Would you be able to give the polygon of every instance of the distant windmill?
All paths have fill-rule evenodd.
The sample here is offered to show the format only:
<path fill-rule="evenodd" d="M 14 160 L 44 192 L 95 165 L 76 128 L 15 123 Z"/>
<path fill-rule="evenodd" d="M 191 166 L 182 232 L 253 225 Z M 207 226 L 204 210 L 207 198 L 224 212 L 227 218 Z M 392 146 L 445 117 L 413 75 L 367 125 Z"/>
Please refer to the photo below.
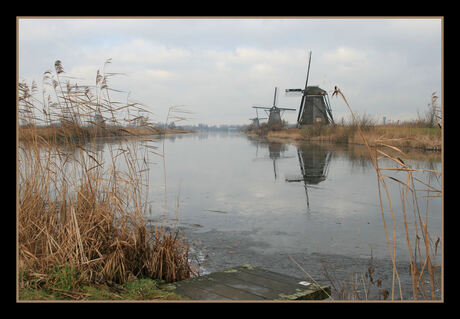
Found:
<path fill-rule="evenodd" d="M 311 60 L 311 50 L 310 52 L 305 87 L 304 89 L 286 89 L 285 93 L 301 93 L 302 97 L 297 118 L 297 128 L 302 125 L 319 123 L 326 124 L 335 124 L 333 118 L 328 95 L 326 91 L 316 86 L 308 86 L 308 82 Z"/>
<path fill-rule="evenodd" d="M 296 109 L 288 108 L 280 108 L 276 106 L 277 96 L 277 87 L 275 87 L 274 99 L 272 107 L 261 107 L 253 106 L 253 108 L 258 109 L 263 109 L 268 115 L 269 116 L 268 121 L 268 125 L 271 126 L 275 124 L 279 124 L 280 125 L 282 124 L 281 117 L 281 112 L 288 111 L 296 111 Z"/>
<path fill-rule="evenodd" d="M 253 126 L 258 128 L 260 125 L 260 120 L 266 119 L 268 118 L 259 118 L 258 114 L 258 110 L 256 108 L 256 117 L 254 118 L 250 118 L 251 122 L 252 120 L 252 124 Z"/>

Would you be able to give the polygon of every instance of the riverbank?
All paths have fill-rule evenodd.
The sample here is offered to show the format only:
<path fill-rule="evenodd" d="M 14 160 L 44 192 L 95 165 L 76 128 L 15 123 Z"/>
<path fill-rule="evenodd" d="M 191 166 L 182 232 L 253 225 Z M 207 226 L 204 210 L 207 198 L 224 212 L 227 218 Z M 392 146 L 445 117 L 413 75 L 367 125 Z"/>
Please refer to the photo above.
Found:
<path fill-rule="evenodd" d="M 30 139 L 39 137 L 48 141 L 60 141 L 68 139 L 82 139 L 90 137 L 132 136 L 158 135 L 181 134 L 194 132 L 190 130 L 164 128 L 152 126 L 140 127 L 125 127 L 121 126 L 107 127 L 98 127 L 90 126 L 86 127 L 70 126 L 66 127 L 54 126 L 43 126 L 41 127 L 18 127 L 18 137 L 19 141 L 30 140 Z"/>
<path fill-rule="evenodd" d="M 438 151 L 442 151 L 442 130 L 439 128 L 430 128 L 406 126 L 397 126 L 383 125 L 381 126 L 372 126 L 362 127 L 362 131 L 370 146 L 374 147 L 381 143 L 390 143 L 392 146 L 402 148 L 412 148 L 421 150 Z M 273 141 L 288 141 L 297 143 L 306 141 L 325 142 L 365 145 L 364 142 L 359 134 L 356 126 L 340 126 L 342 125 L 333 126 L 311 125 L 300 128 L 285 128 L 277 130 L 251 130 L 246 133 L 250 136 L 261 136 Z"/>
<path fill-rule="evenodd" d="M 121 285 L 117 285 L 113 284 L 109 285 L 98 285 L 94 284 L 90 285 L 82 285 L 72 288 L 63 284 L 66 281 L 61 281 L 56 285 L 46 288 L 35 288 L 25 287 L 20 285 L 18 292 L 18 300 L 26 302 L 47 301 L 156 301 L 183 300 L 183 298 L 170 290 L 164 285 L 164 281 L 153 279 L 137 279 L 125 283 Z"/>

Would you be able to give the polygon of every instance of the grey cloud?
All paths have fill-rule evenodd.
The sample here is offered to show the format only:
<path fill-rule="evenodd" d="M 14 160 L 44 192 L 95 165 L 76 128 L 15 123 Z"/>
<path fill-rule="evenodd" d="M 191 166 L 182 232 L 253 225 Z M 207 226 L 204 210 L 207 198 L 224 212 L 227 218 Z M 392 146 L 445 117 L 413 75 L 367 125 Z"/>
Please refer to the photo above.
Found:
<path fill-rule="evenodd" d="M 396 118 L 417 116 L 417 110 L 425 107 L 432 91 L 441 91 L 441 19 L 416 20 L 362 19 L 125 19 L 118 20 L 106 19 L 24 19 L 19 21 L 19 74 L 21 78 L 40 80 L 43 72 L 54 67 L 54 60 L 61 59 L 67 72 L 75 72 L 91 83 L 96 72 L 107 58 L 112 58 L 111 70 L 127 74 L 113 79 L 112 83 L 119 89 L 131 91 L 132 95 L 146 104 L 161 118 L 169 105 L 187 105 L 196 112 L 197 121 L 213 124 L 249 123 L 248 118 L 254 116 L 251 106 L 271 104 L 274 87 L 287 88 L 304 86 L 308 50 L 313 51 L 310 81 L 329 90 L 338 85 L 358 112 Z M 298 108 L 300 99 L 280 96 L 279 105 Z M 344 104 L 334 99 L 332 107 L 337 117 L 347 115 Z M 295 114 L 285 114 L 290 123 L 295 120 Z"/>

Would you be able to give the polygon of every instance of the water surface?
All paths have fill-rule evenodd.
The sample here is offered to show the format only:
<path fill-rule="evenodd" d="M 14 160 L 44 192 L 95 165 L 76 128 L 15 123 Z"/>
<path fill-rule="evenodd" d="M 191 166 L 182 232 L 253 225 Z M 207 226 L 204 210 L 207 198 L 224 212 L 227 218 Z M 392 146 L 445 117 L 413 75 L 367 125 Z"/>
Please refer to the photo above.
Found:
<path fill-rule="evenodd" d="M 241 264 L 250 263 L 288 273 L 303 274 L 288 256 L 320 262 L 322 256 L 327 260 L 370 260 L 371 256 L 376 260 L 388 260 L 389 256 L 379 199 L 377 176 L 364 147 L 360 146 L 305 143 L 300 146 L 250 138 L 242 134 L 202 133 L 169 137 L 164 141 L 165 155 L 167 200 L 169 221 L 178 225 L 194 245 L 195 252 L 200 256 L 202 274 Z M 388 186 L 395 215 L 397 244 L 397 260 L 401 263 L 409 261 L 400 195 L 401 183 L 388 179 Z M 161 158 L 153 159 L 155 168 L 151 171 L 149 196 L 154 212 L 149 218 L 157 222 L 162 215 L 164 203 L 164 179 Z M 428 215 L 426 214 L 427 192 L 419 193 L 417 205 L 422 217 L 428 216 L 429 231 L 433 242 L 441 236 L 442 222 L 441 198 L 428 198 Z M 440 156 L 420 154 L 410 161 L 411 167 L 441 171 Z M 418 178 L 440 189 L 441 178 L 433 174 L 417 172 Z M 393 223 L 387 200 L 383 192 L 385 222 L 391 239 Z M 413 209 L 407 211 L 410 234 L 415 237 Z M 406 177 L 405 173 L 385 172 L 403 182 Z M 398 167 L 391 161 L 380 160 L 380 166 Z"/>
<path fill-rule="evenodd" d="M 201 275 L 239 265 L 248 264 L 310 280 L 311 275 L 316 281 L 328 284 L 331 276 L 339 280 L 347 279 L 356 272 L 366 271 L 371 263 L 376 267 L 376 277 L 383 280 L 383 287 L 391 287 L 392 270 L 380 205 L 376 172 L 364 146 L 305 143 L 299 146 L 289 143 L 271 142 L 237 133 L 196 133 L 169 136 L 164 139 L 139 142 L 142 148 L 146 145 L 157 148 L 149 156 L 148 197 L 151 210 L 147 217 L 153 224 L 165 221 L 171 226 L 178 227 L 190 243 L 193 257 L 199 264 Z M 409 258 L 402 211 L 401 194 L 402 184 L 394 180 L 386 179 L 392 206 L 395 212 L 396 253 L 405 299 L 411 296 L 411 288 L 408 267 Z M 416 206 L 423 220 L 428 222 L 428 228 L 433 244 L 442 234 L 442 198 L 423 197 L 431 193 L 418 191 L 417 203 L 408 198 L 405 203 L 410 239 L 415 241 L 414 217 L 419 218 L 412 208 Z M 424 153 L 412 152 L 408 163 L 412 168 L 442 171 L 440 153 Z M 441 190 L 441 178 L 435 174 L 416 172 L 413 176 Z M 382 188 L 384 217 L 392 241 L 393 218 Z M 387 175 L 406 182 L 406 173 L 386 171 Z M 393 161 L 380 160 L 380 167 L 398 167 Z M 97 151 L 108 151 L 102 142 L 96 145 Z M 434 261 L 441 263 L 440 248 Z M 425 185 L 417 181 L 417 189 L 426 189 Z M 165 190 L 167 210 L 165 214 Z M 164 152 L 164 157 L 156 155 Z"/>

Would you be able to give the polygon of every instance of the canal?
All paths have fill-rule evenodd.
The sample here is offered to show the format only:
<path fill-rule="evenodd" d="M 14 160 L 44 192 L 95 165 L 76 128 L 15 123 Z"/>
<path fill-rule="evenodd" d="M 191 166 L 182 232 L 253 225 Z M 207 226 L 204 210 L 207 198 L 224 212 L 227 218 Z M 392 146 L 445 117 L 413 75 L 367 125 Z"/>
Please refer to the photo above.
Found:
<path fill-rule="evenodd" d="M 249 264 L 270 270 L 324 283 L 335 280 L 337 285 L 344 280 L 360 278 L 372 267 L 373 284 L 380 280 L 372 298 L 381 298 L 380 292 L 385 288 L 392 292 L 393 270 L 379 199 L 377 175 L 364 146 L 304 143 L 298 146 L 292 143 L 270 142 L 262 138 L 252 138 L 240 133 L 201 133 L 169 136 L 163 140 L 151 142 L 164 157 L 153 155 L 149 179 L 149 202 L 152 208 L 148 218 L 153 223 L 165 223 L 180 230 L 190 244 L 194 262 L 199 264 L 200 273 L 205 274 L 244 264 Z M 393 178 L 386 181 L 393 211 L 395 232 L 393 237 L 393 217 L 385 193 L 382 188 L 383 212 L 391 248 L 395 249 L 396 261 L 404 298 L 411 298 L 412 294 L 409 272 L 409 254 L 403 214 L 405 208 L 413 256 L 414 243 L 421 234 L 414 224 L 421 219 L 427 223 L 433 250 L 437 238 L 442 238 L 442 199 L 424 191 L 426 183 L 437 189 L 441 189 L 441 176 L 427 172 L 419 171 L 412 173 L 417 179 L 416 197 L 406 196 L 403 207 L 401 192 L 405 187 L 399 181 L 407 181 L 407 172 L 384 171 Z M 408 163 L 412 168 L 442 171 L 441 154 L 411 152 Z M 442 261 L 441 248 L 436 243 L 436 252 L 432 261 L 440 266 Z M 392 160 L 379 160 L 380 167 L 397 167 Z M 395 298 L 399 298 L 399 285 L 396 277 Z M 167 210 L 165 214 L 165 189 Z"/>

